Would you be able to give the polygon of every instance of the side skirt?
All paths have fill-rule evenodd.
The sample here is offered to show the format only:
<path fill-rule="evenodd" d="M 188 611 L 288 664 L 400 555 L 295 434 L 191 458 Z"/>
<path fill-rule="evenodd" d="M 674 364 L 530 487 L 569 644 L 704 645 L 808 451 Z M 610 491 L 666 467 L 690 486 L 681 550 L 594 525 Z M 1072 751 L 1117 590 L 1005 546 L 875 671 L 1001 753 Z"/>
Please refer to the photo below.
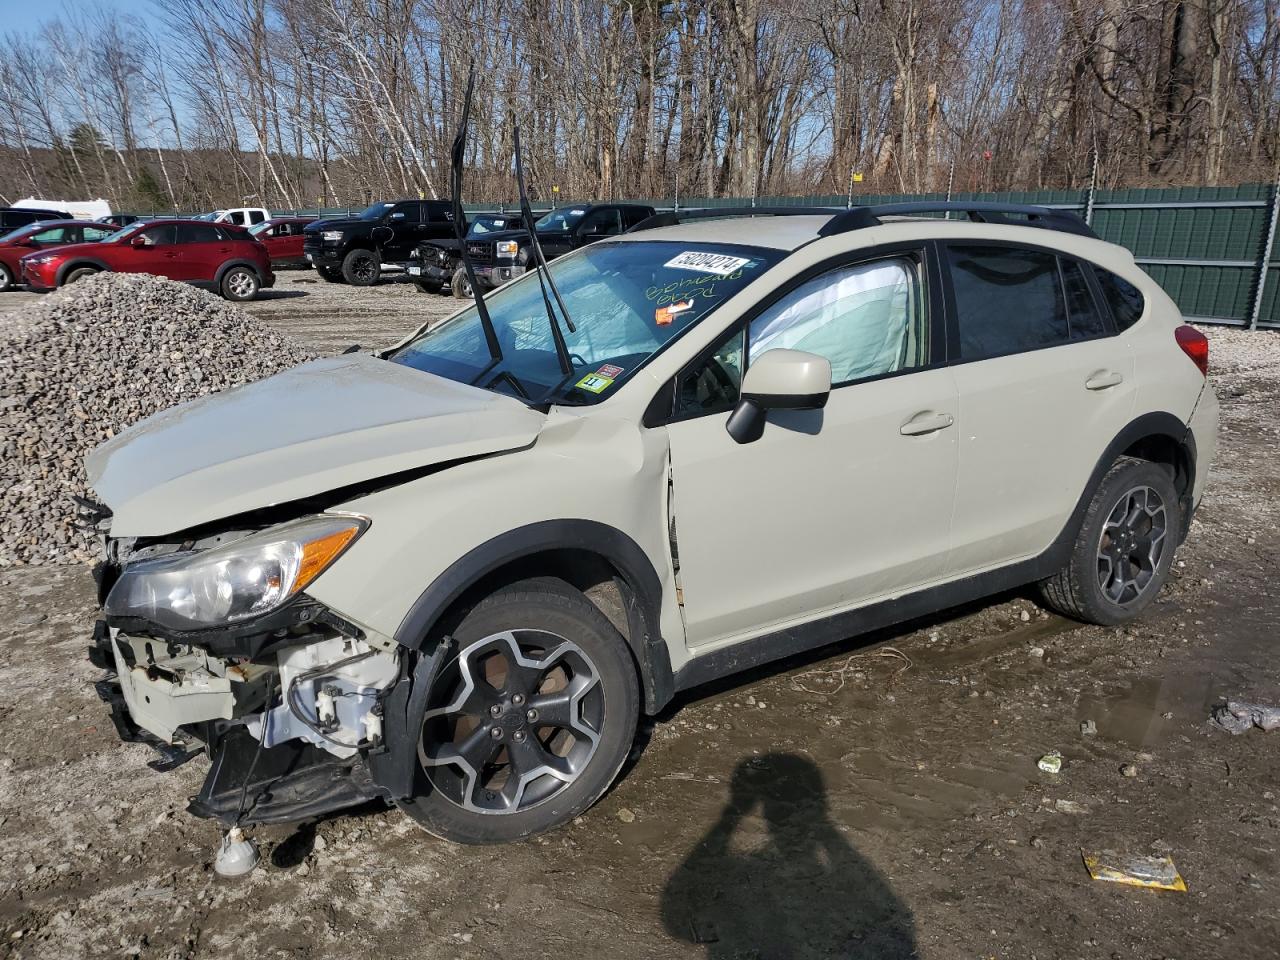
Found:
<path fill-rule="evenodd" d="M 950 608 L 1051 576 L 1067 561 L 1070 542 L 1062 547 L 1056 543 L 1040 556 L 996 570 L 989 571 L 768 634 L 699 656 L 685 664 L 675 675 L 675 689 L 681 691 L 780 659 Z"/>

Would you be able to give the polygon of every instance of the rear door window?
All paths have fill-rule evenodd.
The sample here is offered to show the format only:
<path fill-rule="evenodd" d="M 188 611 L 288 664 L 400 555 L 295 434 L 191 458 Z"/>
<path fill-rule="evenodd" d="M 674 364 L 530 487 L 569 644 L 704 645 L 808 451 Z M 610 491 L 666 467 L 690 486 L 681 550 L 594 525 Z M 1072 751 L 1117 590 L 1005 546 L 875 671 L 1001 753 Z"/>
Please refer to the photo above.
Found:
<path fill-rule="evenodd" d="M 992 245 L 958 244 L 946 247 L 959 329 L 959 359 L 965 361 L 997 357 L 1067 343 L 1070 338 L 1068 313 L 1056 255 L 1048 251 Z"/>
<path fill-rule="evenodd" d="M 185 244 L 218 242 L 222 239 L 223 235 L 219 229 L 212 224 L 179 224 L 178 227 L 177 242 Z"/>
<path fill-rule="evenodd" d="M 261 210 L 254 210 L 249 212 L 249 220 L 251 224 L 256 224 L 264 222 L 266 219 L 265 213 Z"/>
<path fill-rule="evenodd" d="M 404 222 L 411 223 L 417 223 L 421 222 L 422 212 L 422 204 L 417 201 L 409 201 L 407 202 L 396 203 L 392 211 L 393 215 L 398 213 L 404 215 Z"/>

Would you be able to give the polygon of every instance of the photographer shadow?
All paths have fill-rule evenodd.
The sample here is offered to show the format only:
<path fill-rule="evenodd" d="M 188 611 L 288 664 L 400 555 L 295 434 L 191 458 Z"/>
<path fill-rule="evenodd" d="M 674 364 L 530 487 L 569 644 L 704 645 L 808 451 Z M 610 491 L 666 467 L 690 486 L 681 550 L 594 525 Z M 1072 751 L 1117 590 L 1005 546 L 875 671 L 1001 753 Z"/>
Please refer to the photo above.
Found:
<path fill-rule="evenodd" d="M 662 917 L 666 931 L 676 939 L 705 946 L 707 957 L 716 960 L 799 960 L 803 958 L 864 958 L 868 960 L 906 960 L 917 955 L 912 915 L 877 870 L 849 844 L 830 819 L 822 774 L 810 760 L 791 754 L 773 754 L 740 762 L 733 776 L 730 801 L 713 827 L 669 880 L 662 896 Z"/>

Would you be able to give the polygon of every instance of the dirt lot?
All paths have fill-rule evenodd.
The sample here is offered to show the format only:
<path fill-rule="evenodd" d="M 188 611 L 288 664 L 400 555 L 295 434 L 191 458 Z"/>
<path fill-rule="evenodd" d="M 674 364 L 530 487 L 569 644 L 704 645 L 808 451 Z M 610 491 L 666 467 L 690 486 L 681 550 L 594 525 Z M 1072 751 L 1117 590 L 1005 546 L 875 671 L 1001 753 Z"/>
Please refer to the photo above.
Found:
<path fill-rule="evenodd" d="M 1083 627 L 1046 614 L 1027 593 L 1011 595 L 726 682 L 683 699 L 644 730 L 645 745 L 613 792 L 569 828 L 508 848 L 460 848 L 427 837 L 397 812 L 371 807 L 300 829 L 259 829 L 267 863 L 245 881 L 221 881 L 210 870 L 218 830 L 182 812 L 205 773 L 200 759 L 166 775 L 148 768 L 148 748 L 117 743 L 83 656 L 94 612 L 89 577 L 73 567 L 0 570 L 0 954 L 16 957 L 329 957 L 854 958 L 1258 958 L 1275 956 L 1280 934 L 1280 732 L 1228 736 L 1205 723 L 1212 705 L 1225 695 L 1280 703 L 1276 570 L 1280 561 L 1280 335 L 1216 332 L 1212 355 L 1223 406 L 1223 451 L 1172 583 L 1148 615 L 1127 631 Z M 253 310 L 320 347 L 383 343 L 453 303 L 400 285 L 359 291 L 291 278 Z M 1157 892 L 1091 881 L 1082 864 L 1081 849 L 1172 855 L 1190 887 L 1187 893 Z M 1040 773 L 1035 761 L 1052 749 L 1066 757 L 1061 774 Z"/>

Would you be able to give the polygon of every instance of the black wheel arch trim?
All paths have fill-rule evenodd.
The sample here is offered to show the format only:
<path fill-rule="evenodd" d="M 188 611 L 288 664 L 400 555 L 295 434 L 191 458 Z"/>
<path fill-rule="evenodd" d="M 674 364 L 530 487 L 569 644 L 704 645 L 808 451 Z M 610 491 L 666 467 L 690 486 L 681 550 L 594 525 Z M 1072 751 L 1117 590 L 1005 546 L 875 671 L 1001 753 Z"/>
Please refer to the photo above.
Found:
<path fill-rule="evenodd" d="M 74 270 L 86 267 L 91 267 L 99 271 L 111 272 L 111 268 L 101 261 L 91 258 L 81 258 L 69 262 L 60 266 L 55 276 L 55 285 L 59 287 L 63 285 L 67 276 Z"/>
<path fill-rule="evenodd" d="M 232 269 L 238 267 L 243 267 L 252 271 L 257 278 L 260 286 L 264 280 L 263 274 L 258 266 L 251 261 L 240 259 L 230 260 L 220 265 L 215 275 L 214 284 L 219 289 L 225 276 Z"/>
<path fill-rule="evenodd" d="M 675 693 L 669 652 L 660 632 L 662 593 L 661 581 L 647 555 L 631 537 L 616 528 L 597 521 L 581 519 L 558 519 L 538 522 L 504 533 L 479 545 L 453 563 L 428 586 L 408 610 L 395 634 L 396 641 L 410 650 L 421 651 L 443 614 L 483 577 L 512 562 L 544 551 L 569 549 L 592 553 L 611 564 L 620 573 L 620 588 L 628 619 L 629 645 L 639 668 L 646 714 L 657 713 Z"/>
<path fill-rule="evenodd" d="M 1190 478 L 1183 499 L 1183 537 L 1188 525 L 1196 465 L 1195 440 L 1187 423 L 1167 412 L 1150 412 L 1131 421 L 1111 441 L 1100 456 L 1076 504 L 1058 536 L 1041 555 L 1006 566 L 768 634 L 690 659 L 675 675 L 675 690 L 682 691 L 736 673 L 933 613 L 1049 577 L 1067 562 L 1092 498 L 1111 465 L 1132 445 L 1150 437 L 1163 437 L 1175 441 L 1186 457 Z"/>

